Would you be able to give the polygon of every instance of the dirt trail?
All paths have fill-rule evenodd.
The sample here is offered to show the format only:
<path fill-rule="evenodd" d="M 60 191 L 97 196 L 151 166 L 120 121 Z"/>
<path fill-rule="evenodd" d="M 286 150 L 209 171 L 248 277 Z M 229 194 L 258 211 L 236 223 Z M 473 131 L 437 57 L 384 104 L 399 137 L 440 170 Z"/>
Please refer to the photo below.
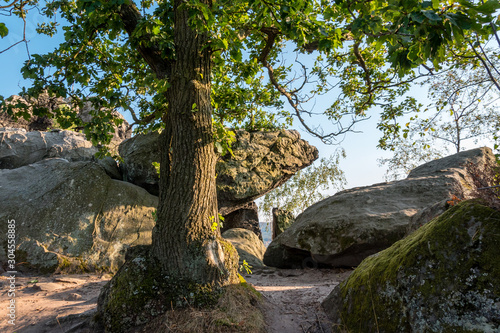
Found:
<path fill-rule="evenodd" d="M 91 274 L 75 275 L 33 276 L 17 274 L 15 282 L 16 321 L 14 327 L 8 323 L 8 312 L 10 283 L 7 273 L 0 275 L 0 332 L 13 333 L 42 333 L 46 332 L 67 333 L 92 333 L 86 322 L 95 312 L 97 300 L 100 290 L 109 279 L 109 275 L 103 277 Z M 335 270 L 282 270 L 270 268 L 254 269 L 253 275 L 245 275 L 246 280 L 265 296 L 266 302 L 264 306 L 270 333 L 323 333 L 330 332 L 330 324 L 320 307 L 320 303 L 338 283 L 349 275 L 351 271 Z"/>
<path fill-rule="evenodd" d="M 335 286 L 349 276 L 352 270 L 328 269 L 317 270 L 313 269 L 282 270 L 269 268 L 257 269 L 250 275 L 245 275 L 245 279 L 264 295 L 267 301 L 265 314 L 269 329 L 269 333 L 324 333 L 331 332 L 331 324 L 320 306 L 321 301 L 328 295 Z"/>

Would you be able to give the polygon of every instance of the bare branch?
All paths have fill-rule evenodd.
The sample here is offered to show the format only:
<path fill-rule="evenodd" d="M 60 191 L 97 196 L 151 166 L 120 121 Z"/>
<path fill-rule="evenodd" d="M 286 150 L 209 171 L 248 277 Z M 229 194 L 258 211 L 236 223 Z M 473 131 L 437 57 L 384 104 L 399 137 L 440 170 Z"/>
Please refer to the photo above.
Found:
<path fill-rule="evenodd" d="M 12 7 L 16 4 L 16 2 L 20 1 L 18 0 L 14 0 L 13 2 L 9 4 L 4 6 L 0 6 L 0 9 L 4 9 Z"/>
<path fill-rule="evenodd" d="M 474 52 L 476 56 L 481 62 L 483 66 L 486 70 L 488 74 L 488 75 L 492 81 L 492 82 L 500 92 L 500 86 L 490 70 L 488 65 L 486 62 L 478 52 L 471 42 L 469 42 L 470 47 L 471 47 Z"/>

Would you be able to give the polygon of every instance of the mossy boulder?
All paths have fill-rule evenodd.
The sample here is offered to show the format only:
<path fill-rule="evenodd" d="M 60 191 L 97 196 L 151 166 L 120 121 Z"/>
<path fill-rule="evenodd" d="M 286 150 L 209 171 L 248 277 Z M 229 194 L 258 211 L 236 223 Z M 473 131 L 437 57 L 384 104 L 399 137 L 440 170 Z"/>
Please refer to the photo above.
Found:
<path fill-rule="evenodd" d="M 152 213 L 157 207 L 158 199 L 139 187 L 129 183 L 111 179 L 99 164 L 92 162 L 69 162 L 64 159 L 56 158 L 45 160 L 15 169 L 0 170 L 0 220 L 4 222 L 5 231 L 7 220 L 15 220 L 18 251 L 26 253 L 25 263 L 44 271 L 54 271 L 58 268 L 116 271 L 123 262 L 127 248 L 133 245 L 150 244 L 152 230 L 155 223 Z M 7 241 L 7 232 L 0 235 L 0 246 L 5 248 Z M 54 260 L 60 264 L 54 266 Z"/>
<path fill-rule="evenodd" d="M 151 246 L 139 246 L 131 248 L 127 253 L 126 260 L 114 277 L 103 288 L 99 296 L 97 314 L 95 321 L 99 327 L 107 332 L 124 332 L 133 327 L 142 325 L 172 309 L 189 307 L 200 308 L 209 308 L 216 304 L 225 286 L 239 283 L 239 279 L 237 274 L 238 256 L 234 248 L 230 243 L 219 238 L 218 240 L 223 252 L 225 272 L 224 285 L 218 285 L 214 283 L 202 283 L 166 274 L 161 271 L 160 266 L 151 251 Z"/>
<path fill-rule="evenodd" d="M 326 312 L 334 321 L 338 332 L 446 332 L 500 332 L 500 212 L 485 206 L 479 201 L 463 201 L 422 227 L 408 237 L 397 242 L 391 247 L 364 260 L 348 279 L 335 288 L 322 304 Z"/>

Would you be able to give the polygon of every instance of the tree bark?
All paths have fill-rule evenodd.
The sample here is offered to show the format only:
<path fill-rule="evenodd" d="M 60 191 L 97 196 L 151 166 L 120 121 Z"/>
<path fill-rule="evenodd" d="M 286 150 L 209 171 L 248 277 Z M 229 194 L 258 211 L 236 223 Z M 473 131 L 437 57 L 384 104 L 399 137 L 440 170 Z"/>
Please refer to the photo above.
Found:
<path fill-rule="evenodd" d="M 211 93 L 210 77 L 212 64 L 210 50 L 206 46 L 208 38 L 206 33 L 193 31 L 189 25 L 187 11 L 179 9 L 181 1 L 177 0 L 175 4 L 175 20 L 174 37 L 176 58 L 171 67 L 170 86 L 166 94 L 168 105 L 166 113 L 163 118 L 165 126 L 160 142 L 161 158 L 160 197 L 158 211 L 158 221 L 153 231 L 152 254 L 159 262 L 163 273 L 201 283 L 213 283 L 217 285 L 224 285 L 229 275 L 225 267 L 223 250 L 218 240 L 220 233 L 219 228 L 213 230 L 212 226 L 218 219 L 215 173 L 216 155 L 213 147 Z"/>

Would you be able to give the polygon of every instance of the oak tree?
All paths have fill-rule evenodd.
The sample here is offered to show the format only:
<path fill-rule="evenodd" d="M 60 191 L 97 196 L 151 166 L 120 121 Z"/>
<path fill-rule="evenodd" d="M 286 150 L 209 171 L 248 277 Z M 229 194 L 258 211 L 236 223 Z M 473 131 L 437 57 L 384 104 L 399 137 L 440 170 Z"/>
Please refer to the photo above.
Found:
<path fill-rule="evenodd" d="M 486 1 L 483 5 L 468 2 L 400 0 L 348 1 L 270 0 L 222 1 L 200 0 L 141 1 L 123 0 L 80 0 L 20 1 L 15 5 L 28 4 L 53 20 L 39 27 L 40 33 L 55 34 L 61 20 L 65 40 L 55 51 L 42 55 L 34 55 L 22 70 L 25 78 L 33 79 L 33 85 L 21 93 L 35 97 L 44 92 L 55 98 L 63 97 L 76 107 L 91 102 L 94 108 L 92 121 L 82 125 L 87 136 L 97 144 L 109 141 L 114 119 L 110 110 L 117 108 L 130 111 L 138 130 L 161 130 L 161 171 L 158 216 L 150 248 L 141 248 L 127 256 L 127 261 L 106 287 L 99 300 L 101 319 L 108 331 L 123 331 L 186 301 L 201 305 L 211 301 L 223 286 L 237 282 L 234 250 L 220 238 L 220 231 L 212 228 L 217 212 L 215 173 L 214 124 L 218 138 L 225 138 L 224 126 L 240 126 L 247 123 L 250 129 L 270 128 L 280 116 L 288 121 L 292 118 L 313 135 L 328 143 L 334 142 L 353 129 L 356 123 L 366 118 L 371 107 L 382 106 L 382 124 L 386 127 L 401 109 L 394 105 L 394 100 L 409 89 L 411 83 L 418 75 L 426 75 L 444 59 L 446 46 L 459 42 L 465 31 L 473 30 L 482 35 L 490 34 L 492 18 L 499 1 Z M 321 127 L 310 123 L 309 118 L 317 112 L 308 104 L 317 94 L 331 94 L 332 105 L 321 113 L 331 125 Z M 34 115 L 55 117 L 62 125 L 79 120 L 68 108 L 49 112 L 41 108 L 33 110 Z M 10 116 L 27 116 L 26 112 L 14 112 L 23 106 L 1 103 Z M 281 62 L 281 54 L 288 50 L 298 53 L 298 62 Z M 307 66 L 300 61 L 312 54 L 317 57 L 313 65 Z M 24 6 L 19 9 L 20 18 L 27 14 L 28 7 Z M 0 35 L 8 33 L 0 24 Z"/>

